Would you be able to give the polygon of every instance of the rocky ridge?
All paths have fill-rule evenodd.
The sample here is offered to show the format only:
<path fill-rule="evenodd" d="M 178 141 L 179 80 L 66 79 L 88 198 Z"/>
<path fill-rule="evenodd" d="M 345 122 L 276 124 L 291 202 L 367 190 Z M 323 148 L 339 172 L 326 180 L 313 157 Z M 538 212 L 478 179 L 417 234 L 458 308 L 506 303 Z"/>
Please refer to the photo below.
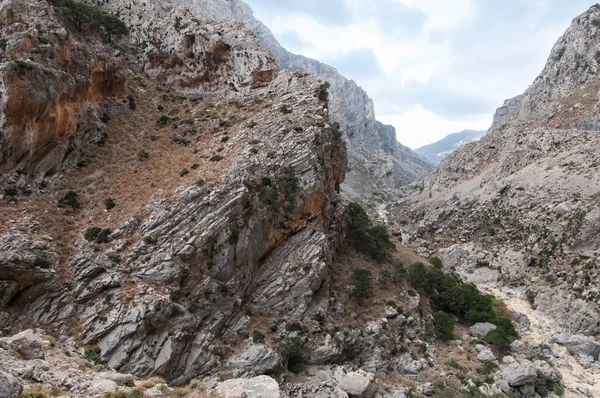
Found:
<path fill-rule="evenodd" d="M 492 127 L 481 140 L 456 151 L 443 161 L 438 170 L 413 187 L 413 193 L 398 202 L 391 214 L 403 239 L 423 255 L 441 254 L 445 266 L 479 285 L 501 290 L 510 288 L 512 294 L 529 301 L 534 308 L 554 319 L 574 341 L 588 341 L 576 334 L 597 335 L 600 331 L 598 286 L 593 282 L 598 279 L 599 243 L 597 234 L 600 188 L 598 154 L 600 131 L 598 123 L 599 61 L 598 38 L 600 21 L 600 6 L 596 5 L 576 18 L 552 50 L 544 70 L 524 94 L 507 101 L 496 113 Z M 594 358 L 595 349 L 589 348 L 581 361 L 592 372 L 599 364 Z M 573 345 L 558 338 L 547 343 Z M 581 376 L 579 380 L 583 385 L 594 379 Z"/>
<path fill-rule="evenodd" d="M 372 192 L 388 189 L 392 190 L 415 180 L 433 169 L 432 165 L 426 160 L 398 142 L 394 128 L 376 121 L 373 101 L 368 97 L 367 93 L 353 81 L 345 78 L 335 68 L 304 56 L 291 53 L 281 46 L 268 28 L 261 22 L 255 18 L 250 7 L 240 0 L 154 0 L 155 8 L 164 12 L 166 19 L 189 13 L 218 21 L 240 21 L 250 27 L 263 47 L 271 52 L 280 68 L 285 69 L 297 70 L 310 73 L 331 84 L 329 103 L 331 116 L 341 124 L 345 139 L 348 143 L 349 171 L 343 188 L 345 197 L 361 201 Z M 115 2 L 116 8 L 121 10 L 125 4 L 132 3 L 134 6 L 142 1 Z"/>

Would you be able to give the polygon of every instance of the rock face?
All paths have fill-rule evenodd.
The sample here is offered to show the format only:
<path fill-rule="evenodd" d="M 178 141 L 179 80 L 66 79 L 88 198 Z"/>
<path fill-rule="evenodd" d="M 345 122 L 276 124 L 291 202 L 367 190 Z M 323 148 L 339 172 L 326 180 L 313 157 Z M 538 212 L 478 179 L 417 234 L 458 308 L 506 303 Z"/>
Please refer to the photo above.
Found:
<path fill-rule="evenodd" d="M 524 94 L 507 101 L 497 112 L 489 132 L 480 140 L 456 151 L 443 161 L 439 168 L 422 182 L 413 186 L 415 190 L 411 196 L 399 200 L 398 208 L 391 211 L 399 225 L 399 233 L 424 256 L 440 254 L 446 266 L 472 283 L 513 286 L 521 296 L 528 299 L 537 309 L 550 315 L 571 332 L 582 334 L 596 334 L 600 332 L 600 324 L 595 321 L 600 314 L 598 289 L 593 282 L 599 276 L 597 266 L 600 239 L 597 232 L 600 219 L 598 196 L 600 189 L 600 164 L 597 160 L 597 149 L 600 144 L 599 104 L 598 100 L 600 64 L 597 56 L 598 46 L 600 7 L 594 6 L 577 17 L 553 48 L 545 68 Z"/>
<path fill-rule="evenodd" d="M 146 183 L 155 187 L 146 199 L 132 205 L 143 186 L 120 203 L 123 212 L 113 220 L 100 215 L 96 220 L 111 227 L 103 242 L 84 233 L 94 230 L 84 219 L 94 213 L 93 202 L 74 204 L 72 212 L 30 224 L 27 220 L 14 220 L 16 228 L 2 231 L 0 261 L 0 329 L 17 331 L 25 324 L 45 325 L 98 350 L 100 359 L 112 368 L 141 375 L 157 374 L 181 383 L 222 366 L 216 337 L 248 332 L 244 312 L 261 311 L 298 320 L 328 299 L 331 276 L 329 266 L 343 236 L 343 206 L 337 206 L 339 188 L 348 166 L 345 142 L 336 135 L 318 79 L 299 72 L 279 71 L 273 59 L 240 21 L 213 22 L 188 14 L 177 28 L 150 4 L 137 2 L 122 10 L 121 17 L 130 24 L 130 35 L 106 44 L 94 24 L 84 24 L 81 32 L 45 1 L 10 0 L 1 4 L 3 37 L 7 40 L 3 64 L 5 125 L 2 152 L 4 169 L 25 168 L 1 175 L 19 193 L 27 189 L 33 198 L 22 204 L 6 201 L 7 215 L 11 206 L 34 204 L 57 212 L 56 201 L 41 198 L 59 186 L 83 192 L 93 175 L 70 180 L 70 175 L 101 158 L 101 146 L 116 143 L 111 152 L 119 153 L 133 130 L 137 140 L 130 154 L 110 161 L 121 165 L 115 177 L 121 182 L 124 169 L 138 169 L 126 186 L 139 180 L 151 155 L 139 147 L 158 142 L 154 155 L 163 160 L 147 178 L 174 164 L 173 175 Z M 60 146 L 64 135 L 72 150 L 87 155 L 71 168 L 63 156 L 39 173 L 45 162 L 38 160 L 50 146 Z M 39 342 L 24 331 L 8 343 L 26 359 L 40 358 Z M 64 84 L 41 86 L 51 94 L 26 95 L 39 84 L 38 70 L 65 80 Z M 86 141 L 86 135 L 96 135 L 95 122 L 101 124 L 103 144 Z M 110 118 L 121 118 L 126 126 L 122 142 Z M 78 214 L 84 218 L 79 226 L 67 223 L 55 230 L 56 224 Z M 29 100 L 32 106 L 18 106 L 25 112 L 13 121 L 9 109 Z M 111 165 L 101 159 L 98 172 L 106 177 Z M 43 49 L 46 56 L 28 58 L 27 48 L 32 54 Z M 165 180 L 183 179 L 170 189 Z M 146 50 L 142 43 L 155 42 L 153 51 Z M 199 181 L 184 180 L 192 172 Z M 190 163 L 176 164 L 191 154 Z M 105 54 L 104 62 L 96 61 L 97 54 Z M 119 190 L 111 183 L 110 196 Z M 46 122 L 45 114 L 52 114 L 52 122 Z M 60 52 L 71 49 L 70 58 Z"/>
<path fill-rule="evenodd" d="M 232 371 L 234 377 L 253 377 L 259 375 L 276 372 L 282 369 L 282 357 L 276 352 L 263 345 L 252 345 L 237 357 L 234 357 L 229 360 L 229 365 Z"/>
<path fill-rule="evenodd" d="M 249 26 L 256 35 L 262 46 L 271 52 L 280 68 L 303 71 L 317 76 L 331 84 L 329 99 L 330 113 L 334 119 L 341 123 L 345 138 L 348 144 L 349 166 L 348 178 L 344 186 L 345 195 L 354 199 L 361 199 L 375 191 L 393 189 L 413 181 L 434 168 L 429 162 L 408 148 L 398 143 L 394 128 L 376 121 L 373 101 L 368 96 L 355 82 L 347 79 L 341 75 L 332 67 L 315 60 L 291 53 L 281 46 L 267 27 L 255 18 L 249 6 L 240 0 L 155 0 L 156 7 L 166 13 L 172 18 L 186 10 L 203 17 L 219 21 L 240 21 Z"/>

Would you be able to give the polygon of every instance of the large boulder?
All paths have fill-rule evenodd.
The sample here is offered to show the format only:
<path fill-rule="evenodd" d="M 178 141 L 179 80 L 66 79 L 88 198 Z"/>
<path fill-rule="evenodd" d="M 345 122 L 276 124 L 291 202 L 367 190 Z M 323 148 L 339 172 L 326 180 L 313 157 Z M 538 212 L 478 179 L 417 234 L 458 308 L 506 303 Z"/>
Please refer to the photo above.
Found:
<path fill-rule="evenodd" d="M 407 375 L 415 375 L 419 373 L 428 368 L 428 364 L 427 360 L 423 358 L 419 359 L 413 359 L 410 353 L 406 353 L 401 356 L 396 364 L 396 372 Z"/>
<path fill-rule="evenodd" d="M 232 357 L 229 361 L 229 366 L 231 369 L 234 377 L 244 377 L 246 378 L 275 372 L 281 369 L 281 357 L 279 353 L 263 345 L 250 345 L 244 352 L 237 356 Z"/>
<path fill-rule="evenodd" d="M 566 333 L 556 335 L 552 336 L 552 342 L 562 345 L 573 355 L 581 357 L 591 357 L 595 361 L 599 360 L 600 350 L 600 344 L 590 337 L 577 335 L 573 335 Z"/>
<path fill-rule="evenodd" d="M 518 387 L 533 383 L 537 375 L 537 370 L 535 366 L 530 360 L 525 360 L 520 363 L 514 363 L 509 365 L 501 371 L 501 378 L 507 382 L 510 387 Z"/>
<path fill-rule="evenodd" d="M 0 371 L 0 398 L 16 398 L 20 397 L 23 389 L 21 385 L 18 380 L 9 374 L 2 371 Z"/>
<path fill-rule="evenodd" d="M 11 349 L 15 351 L 25 360 L 44 359 L 43 341 L 32 329 L 28 329 L 9 338 L 7 342 Z"/>
<path fill-rule="evenodd" d="M 107 394 L 115 392 L 118 388 L 117 383 L 111 380 L 103 379 L 96 379 L 91 381 L 91 382 L 87 389 L 87 395 L 91 398 L 99 398 L 107 396 Z"/>
<path fill-rule="evenodd" d="M 497 327 L 496 325 L 489 323 L 477 323 L 475 324 L 469 328 L 469 332 L 471 336 L 476 337 L 481 339 L 485 338 L 488 333 L 496 329 Z"/>
<path fill-rule="evenodd" d="M 361 370 L 354 372 L 347 372 L 343 367 L 337 367 L 334 372 L 334 378 L 340 388 L 346 392 L 351 398 L 370 398 L 374 396 L 377 391 L 377 382 L 374 374 Z"/>
<path fill-rule="evenodd" d="M 264 375 L 248 379 L 231 379 L 217 384 L 215 390 L 225 398 L 280 398 L 281 394 L 278 383 L 272 378 Z"/>

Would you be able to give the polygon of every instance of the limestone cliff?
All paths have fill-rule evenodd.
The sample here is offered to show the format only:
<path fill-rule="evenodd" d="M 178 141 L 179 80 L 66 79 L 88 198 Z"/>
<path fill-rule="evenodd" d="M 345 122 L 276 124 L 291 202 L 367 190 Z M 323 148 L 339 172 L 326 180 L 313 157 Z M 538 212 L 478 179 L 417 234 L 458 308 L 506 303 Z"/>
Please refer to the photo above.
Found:
<path fill-rule="evenodd" d="M 415 187 L 419 191 L 401 200 L 397 208 L 400 233 L 423 254 L 441 253 L 447 266 L 455 269 L 468 279 L 489 287 L 509 290 L 518 297 L 528 300 L 534 308 L 549 316 L 567 332 L 596 335 L 600 332 L 598 290 L 597 286 L 600 242 L 597 232 L 600 209 L 600 163 L 597 156 L 600 143 L 599 113 L 600 67 L 600 6 L 596 5 L 576 18 L 554 47 L 544 69 L 524 94 L 507 101 L 496 113 L 493 125 L 485 137 L 458 150 L 443 161 L 438 170 Z M 580 357 L 582 363 L 591 368 L 598 367 L 593 355 L 587 359 Z M 580 382 L 594 384 L 594 376 Z"/>
<path fill-rule="evenodd" d="M 411 182 L 432 170 L 433 166 L 425 159 L 398 143 L 394 128 L 376 121 L 373 101 L 369 98 L 366 92 L 353 81 L 344 77 L 334 68 L 315 60 L 291 53 L 281 46 L 268 28 L 261 22 L 255 18 L 250 7 L 241 0 L 155 0 L 156 8 L 162 10 L 172 18 L 179 13 L 190 12 L 213 20 L 238 20 L 249 26 L 256 35 L 262 46 L 271 52 L 280 68 L 303 71 L 317 76 L 331 84 L 329 104 L 331 116 L 342 124 L 345 139 L 348 144 L 349 163 L 348 178 L 344 186 L 344 192 L 347 197 L 360 200 L 375 191 L 393 189 Z"/>

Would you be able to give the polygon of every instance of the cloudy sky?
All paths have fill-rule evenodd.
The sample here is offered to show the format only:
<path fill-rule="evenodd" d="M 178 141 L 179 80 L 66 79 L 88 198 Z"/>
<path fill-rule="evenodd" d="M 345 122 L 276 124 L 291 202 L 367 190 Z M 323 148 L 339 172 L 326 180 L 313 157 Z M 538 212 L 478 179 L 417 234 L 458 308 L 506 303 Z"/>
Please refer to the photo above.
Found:
<path fill-rule="evenodd" d="M 378 119 L 396 127 L 399 142 L 414 148 L 439 140 L 448 134 L 466 129 L 488 129 L 494 112 L 506 99 L 522 93 L 543 68 L 552 46 L 574 18 L 597 2 L 593 0 L 300 0 L 246 0 L 252 7 L 256 16 L 270 28 L 284 47 L 293 52 L 317 59 L 335 67 L 345 76 L 354 80 L 374 99 Z"/>

